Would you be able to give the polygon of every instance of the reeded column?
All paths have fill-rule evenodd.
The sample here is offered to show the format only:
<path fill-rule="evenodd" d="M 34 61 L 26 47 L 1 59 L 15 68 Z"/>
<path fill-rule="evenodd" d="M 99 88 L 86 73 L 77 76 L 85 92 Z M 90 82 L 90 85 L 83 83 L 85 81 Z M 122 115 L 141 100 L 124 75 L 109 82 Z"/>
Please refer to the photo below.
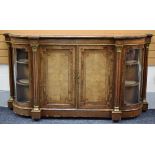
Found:
<path fill-rule="evenodd" d="M 143 106 L 142 110 L 145 111 L 147 111 L 148 107 L 148 103 L 146 99 L 146 95 L 147 85 L 147 79 L 148 65 L 148 58 L 149 46 L 151 42 L 152 35 L 147 35 L 146 42 L 144 48 L 145 48 L 144 53 L 144 62 L 143 67 L 144 65 L 143 70 L 143 83 L 142 98 Z"/>
<path fill-rule="evenodd" d="M 13 46 L 14 44 L 11 40 L 8 34 L 5 34 L 5 42 L 7 42 L 8 50 L 9 50 L 8 55 L 9 69 L 9 77 L 10 91 L 10 97 L 8 101 L 8 107 L 11 109 L 13 109 L 13 104 L 15 96 L 14 87 L 14 66 L 13 57 L 13 53 L 15 49 Z"/>
<path fill-rule="evenodd" d="M 39 48 L 38 40 L 30 40 L 30 44 L 32 51 L 32 62 L 33 60 L 32 64 L 33 66 L 32 70 L 32 74 L 33 80 L 32 78 L 33 83 L 32 81 L 33 87 L 33 108 L 31 112 L 32 118 L 35 119 L 40 119 L 41 115 L 41 111 L 39 105 L 39 87 L 38 89 L 39 81 L 39 77 L 38 72 L 39 74 L 39 67 L 38 69 L 39 64 L 38 63 L 39 57 L 38 46 Z"/>
<path fill-rule="evenodd" d="M 122 113 L 120 109 L 120 105 L 121 103 L 120 104 L 121 99 L 120 101 L 121 87 L 121 78 L 122 80 L 121 76 L 122 76 L 121 74 L 122 70 L 121 72 L 122 66 L 122 59 L 123 45 L 119 44 L 117 45 L 116 43 L 115 47 L 116 45 L 116 57 L 115 72 L 115 88 L 114 103 L 114 108 L 112 112 L 112 119 L 113 121 L 117 121 L 121 120 L 121 115 Z"/>
<path fill-rule="evenodd" d="M 8 48 L 9 48 L 8 57 L 9 61 L 8 59 L 9 63 L 9 76 L 10 90 L 10 97 L 8 101 L 8 107 L 11 109 L 13 109 L 14 95 L 15 97 L 14 86 L 14 63 L 12 57 L 13 57 L 13 53 L 14 47 L 13 49 L 11 43 L 9 43 Z"/>

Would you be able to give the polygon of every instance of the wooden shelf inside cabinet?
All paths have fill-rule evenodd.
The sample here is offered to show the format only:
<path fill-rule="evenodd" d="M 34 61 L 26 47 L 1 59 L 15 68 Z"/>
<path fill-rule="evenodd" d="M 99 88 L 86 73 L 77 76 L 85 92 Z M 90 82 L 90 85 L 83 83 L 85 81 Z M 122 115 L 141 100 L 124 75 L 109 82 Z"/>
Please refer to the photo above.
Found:
<path fill-rule="evenodd" d="M 19 79 L 18 81 L 17 79 L 17 84 L 25 86 L 28 86 L 29 84 L 29 80 L 27 79 Z"/>
<path fill-rule="evenodd" d="M 19 63 L 17 64 L 28 64 L 28 59 L 21 59 L 15 62 Z"/>
<path fill-rule="evenodd" d="M 138 65 L 139 64 L 138 61 L 134 60 L 129 60 L 131 61 L 126 61 L 126 65 L 130 65 L 128 66 L 133 65 Z"/>
<path fill-rule="evenodd" d="M 135 81 L 125 81 L 125 86 L 128 87 L 132 87 L 140 85 L 139 84 L 139 82 Z"/>
<path fill-rule="evenodd" d="M 29 104 L 32 103 L 28 100 L 24 100 L 22 101 L 18 101 L 19 105 L 21 103 Z"/>
<path fill-rule="evenodd" d="M 131 106 L 135 105 L 135 106 L 140 103 L 135 103 L 124 101 L 124 104 L 128 106 L 129 106 L 133 105 Z"/>

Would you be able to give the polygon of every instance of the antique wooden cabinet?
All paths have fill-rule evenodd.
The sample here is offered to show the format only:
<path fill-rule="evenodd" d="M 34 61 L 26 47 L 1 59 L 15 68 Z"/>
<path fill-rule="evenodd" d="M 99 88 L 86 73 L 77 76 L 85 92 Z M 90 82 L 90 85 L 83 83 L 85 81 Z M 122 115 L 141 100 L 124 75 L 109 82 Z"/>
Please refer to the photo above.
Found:
<path fill-rule="evenodd" d="M 30 116 L 34 119 L 39 119 L 42 117 L 96 117 L 111 118 L 115 121 L 125 118 L 135 117 L 141 114 L 142 111 L 146 111 L 148 107 L 146 99 L 147 64 L 148 54 L 148 50 L 152 35 L 134 36 L 21 36 L 8 34 L 4 34 L 9 47 L 10 94 L 10 98 L 7 105 L 17 114 L 26 116 Z"/>

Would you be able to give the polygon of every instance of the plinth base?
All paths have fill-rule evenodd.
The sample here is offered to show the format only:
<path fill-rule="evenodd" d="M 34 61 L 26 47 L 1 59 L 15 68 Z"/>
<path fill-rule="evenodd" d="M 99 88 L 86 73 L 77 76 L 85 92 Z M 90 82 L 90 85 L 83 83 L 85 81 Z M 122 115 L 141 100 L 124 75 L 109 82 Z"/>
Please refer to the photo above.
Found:
<path fill-rule="evenodd" d="M 41 117 L 41 110 L 38 108 L 33 108 L 31 112 L 31 115 L 32 119 L 37 120 L 39 120 Z"/>
<path fill-rule="evenodd" d="M 145 112 L 148 110 L 148 102 L 146 101 L 143 102 L 142 111 Z"/>
<path fill-rule="evenodd" d="M 13 108 L 13 103 L 14 101 L 12 97 L 10 97 L 10 99 L 8 101 L 8 108 L 12 110 Z"/>
<path fill-rule="evenodd" d="M 122 120 L 121 119 L 122 112 L 120 111 L 114 111 L 116 110 L 112 111 L 112 120 L 115 122 Z"/>

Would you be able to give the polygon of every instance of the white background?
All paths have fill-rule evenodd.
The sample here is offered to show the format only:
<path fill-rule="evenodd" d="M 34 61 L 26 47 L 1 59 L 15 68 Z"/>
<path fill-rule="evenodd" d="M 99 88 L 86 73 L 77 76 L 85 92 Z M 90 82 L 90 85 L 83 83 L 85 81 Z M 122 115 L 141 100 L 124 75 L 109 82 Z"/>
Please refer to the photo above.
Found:
<path fill-rule="evenodd" d="M 9 29 L 23 30 L 27 29 L 32 30 L 96 30 L 155 30 L 155 7 L 154 0 L 149 0 L 145 1 L 139 0 L 96 0 L 53 0 L 45 0 L 41 1 L 37 0 L 28 0 L 24 1 L 20 0 L 0 0 L 0 29 L 6 30 Z M 155 134 L 155 125 L 0 125 L 0 154 L 9 155 L 26 155 L 30 154 L 37 155 L 43 154 L 46 155 L 50 154 L 57 155 L 105 155 L 118 155 L 129 155 L 134 154 L 139 155 L 146 154 L 150 155 L 155 154 L 154 146 Z"/>
<path fill-rule="evenodd" d="M 0 0 L 0 29 L 14 29 L 18 30 L 22 29 L 39 30 L 41 29 L 58 30 L 62 29 L 63 30 L 115 30 L 115 29 L 120 30 L 149 30 L 154 29 L 155 25 L 155 20 L 154 22 L 155 17 L 154 12 L 155 14 L 154 0 L 21 0 Z"/>

